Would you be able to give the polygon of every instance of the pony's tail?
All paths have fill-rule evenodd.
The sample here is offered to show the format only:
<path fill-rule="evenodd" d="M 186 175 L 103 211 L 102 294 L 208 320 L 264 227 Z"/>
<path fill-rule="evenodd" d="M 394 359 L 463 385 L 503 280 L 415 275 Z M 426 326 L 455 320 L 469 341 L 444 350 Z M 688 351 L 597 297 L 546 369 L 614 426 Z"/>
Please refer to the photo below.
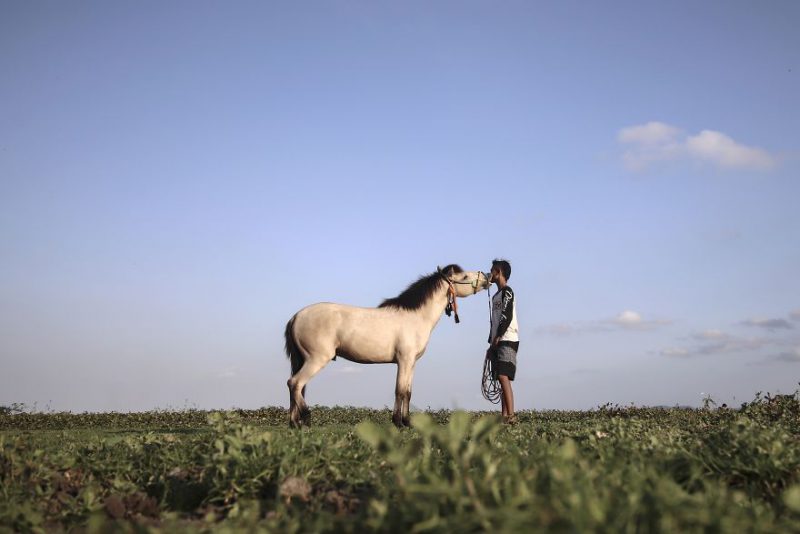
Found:
<path fill-rule="evenodd" d="M 286 326 L 285 333 L 285 351 L 291 363 L 291 376 L 294 376 L 302 367 L 304 363 L 304 358 L 294 338 L 294 323 L 296 318 L 296 314 L 289 321 Z"/>

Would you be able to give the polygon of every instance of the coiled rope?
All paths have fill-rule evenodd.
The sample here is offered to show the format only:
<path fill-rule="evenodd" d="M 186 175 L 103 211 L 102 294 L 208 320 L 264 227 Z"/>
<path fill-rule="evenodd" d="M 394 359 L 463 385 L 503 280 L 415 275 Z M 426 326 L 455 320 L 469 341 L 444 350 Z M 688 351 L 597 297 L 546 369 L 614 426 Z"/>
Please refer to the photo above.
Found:
<path fill-rule="evenodd" d="M 484 398 L 494 404 L 499 404 L 501 397 L 501 390 L 499 382 L 494 376 L 491 358 L 486 358 L 484 361 L 482 383 L 482 393 Z"/>
<path fill-rule="evenodd" d="M 482 393 L 484 398 L 494 404 L 499 404 L 501 397 L 501 388 L 499 382 L 495 377 L 493 370 L 493 357 L 486 357 L 484 361 L 481 387 Z M 487 291 L 489 310 L 489 325 L 491 334 L 492 318 L 492 308 L 491 295 L 488 286 Z"/>

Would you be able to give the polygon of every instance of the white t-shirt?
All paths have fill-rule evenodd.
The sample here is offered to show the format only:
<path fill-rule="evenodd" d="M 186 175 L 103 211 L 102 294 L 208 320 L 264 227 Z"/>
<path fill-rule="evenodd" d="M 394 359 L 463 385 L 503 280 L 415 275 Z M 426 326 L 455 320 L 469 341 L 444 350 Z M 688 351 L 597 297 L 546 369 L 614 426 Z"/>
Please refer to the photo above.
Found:
<path fill-rule="evenodd" d="M 501 331 L 501 341 L 519 342 L 517 318 L 514 293 L 510 286 L 506 286 L 495 294 L 492 298 L 492 313 L 491 322 L 490 343 Z"/>

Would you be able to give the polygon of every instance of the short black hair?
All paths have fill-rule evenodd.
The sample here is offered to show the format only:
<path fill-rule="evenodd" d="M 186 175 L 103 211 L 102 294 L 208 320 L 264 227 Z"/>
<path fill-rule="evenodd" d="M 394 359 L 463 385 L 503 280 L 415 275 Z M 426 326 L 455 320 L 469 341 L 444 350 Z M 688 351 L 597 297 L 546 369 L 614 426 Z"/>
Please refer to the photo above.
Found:
<path fill-rule="evenodd" d="M 509 280 L 511 275 L 511 267 L 510 262 L 504 259 L 495 259 L 492 263 L 492 267 L 498 267 L 502 273 L 506 280 Z"/>

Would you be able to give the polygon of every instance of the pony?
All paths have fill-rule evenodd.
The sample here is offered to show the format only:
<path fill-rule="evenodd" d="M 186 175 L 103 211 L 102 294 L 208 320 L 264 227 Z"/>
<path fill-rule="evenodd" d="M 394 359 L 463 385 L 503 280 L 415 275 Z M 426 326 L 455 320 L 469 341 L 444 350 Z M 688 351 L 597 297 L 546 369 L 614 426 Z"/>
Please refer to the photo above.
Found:
<path fill-rule="evenodd" d="M 310 424 L 310 411 L 305 401 L 305 387 L 310 380 L 336 356 L 357 363 L 397 363 L 395 399 L 392 421 L 397 427 L 410 426 L 409 409 L 415 364 L 424 354 L 433 330 L 444 312 L 449 316 L 451 311 L 455 311 L 455 321 L 458 322 L 456 298 L 470 296 L 491 285 L 489 275 L 480 271 L 465 271 L 458 265 L 452 264 L 421 277 L 398 296 L 384 300 L 377 308 L 358 307 L 327 302 L 310 305 L 297 312 L 288 322 L 285 329 L 285 351 L 291 363 L 291 376 L 287 383 L 290 398 L 289 423 L 292 428 Z"/>

